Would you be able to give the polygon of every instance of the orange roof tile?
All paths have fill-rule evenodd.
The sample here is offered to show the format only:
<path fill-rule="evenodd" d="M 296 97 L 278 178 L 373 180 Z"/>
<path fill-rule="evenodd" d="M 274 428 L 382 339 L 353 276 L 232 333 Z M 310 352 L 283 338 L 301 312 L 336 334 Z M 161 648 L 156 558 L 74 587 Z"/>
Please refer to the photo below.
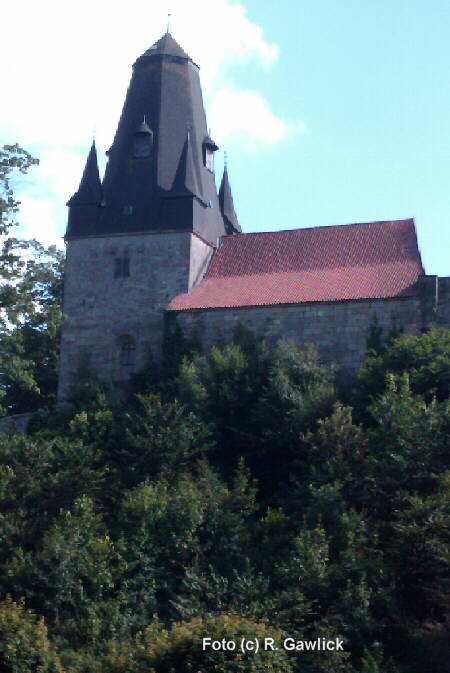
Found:
<path fill-rule="evenodd" d="M 424 274 L 413 219 L 405 220 L 334 226 L 251 234 L 240 234 L 223 237 L 221 246 L 215 253 L 205 277 L 190 293 L 179 295 L 170 302 L 168 310 L 181 310 L 343 300 L 371 298 L 384 298 L 414 294 L 417 278 Z"/>

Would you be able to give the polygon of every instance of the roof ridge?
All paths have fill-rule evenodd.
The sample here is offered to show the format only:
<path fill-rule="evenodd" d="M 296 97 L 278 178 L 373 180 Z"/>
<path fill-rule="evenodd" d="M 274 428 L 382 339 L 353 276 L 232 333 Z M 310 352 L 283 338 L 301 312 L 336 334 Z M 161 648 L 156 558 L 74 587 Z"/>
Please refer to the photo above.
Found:
<path fill-rule="evenodd" d="M 376 224 L 412 223 L 415 224 L 415 217 L 391 220 L 380 220 L 364 222 L 358 222 L 330 225 L 317 225 L 310 227 L 299 227 L 295 228 L 260 232 L 240 232 L 223 236 L 222 239 L 235 239 L 241 236 L 256 236 L 270 234 L 277 234 L 290 232 L 337 228 L 364 226 Z"/>

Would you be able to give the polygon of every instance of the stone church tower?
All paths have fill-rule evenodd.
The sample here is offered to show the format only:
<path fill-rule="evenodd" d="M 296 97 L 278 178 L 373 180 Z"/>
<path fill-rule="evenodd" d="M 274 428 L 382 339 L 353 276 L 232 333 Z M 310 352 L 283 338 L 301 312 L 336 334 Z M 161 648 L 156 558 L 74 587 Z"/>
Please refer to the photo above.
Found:
<path fill-rule="evenodd" d="M 100 180 L 95 145 L 91 148 L 79 188 L 69 201 L 69 215 L 66 235 L 67 253 L 64 298 L 65 321 L 62 334 L 59 397 L 64 396 L 81 362 L 88 358 L 92 370 L 102 378 L 112 381 L 125 380 L 144 363 L 150 351 L 157 352 L 161 345 L 164 311 L 173 296 L 188 292 L 201 280 L 220 238 L 239 231 L 226 171 L 218 195 L 214 178 L 214 153 L 218 148 L 208 133 L 197 66 L 168 33 L 136 60 L 115 138 L 108 152 L 108 161 L 103 184 Z"/>

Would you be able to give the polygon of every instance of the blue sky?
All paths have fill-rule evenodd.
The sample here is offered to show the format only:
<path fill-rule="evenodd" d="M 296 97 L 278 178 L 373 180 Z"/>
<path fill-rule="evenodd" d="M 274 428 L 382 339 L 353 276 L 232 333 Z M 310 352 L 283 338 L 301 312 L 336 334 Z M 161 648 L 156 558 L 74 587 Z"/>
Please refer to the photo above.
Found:
<path fill-rule="evenodd" d="M 287 137 L 278 145 L 247 158 L 244 166 L 234 158 L 231 173 L 239 214 L 246 229 L 272 229 L 415 217 L 419 241 L 427 273 L 450 275 L 450 5 L 449 1 L 388 0 L 373 2 L 325 0 L 275 3 L 264 0 L 247 0 L 246 7 L 253 20 L 264 27 L 267 38 L 280 46 L 280 57 L 270 74 L 252 71 L 252 82 L 266 95 L 274 111 L 287 118 L 299 116 L 306 124 L 308 133 L 294 137 Z"/>
<path fill-rule="evenodd" d="M 125 11 L 101 0 L 94 4 L 82 0 L 67 13 L 58 2 L 43 0 L 38 7 L 30 3 L 31 18 L 20 53 L 6 42 L 1 45 L 7 55 L 2 59 L 11 96 L 10 110 L 0 113 L 0 142 L 20 142 L 43 159 L 40 168 L 18 186 L 23 202 L 24 233 L 49 241 L 60 241 L 65 227 L 65 202 L 77 186 L 94 127 L 101 154 L 109 147 L 125 94 L 133 60 L 164 32 L 167 10 L 172 9 L 172 34 L 201 66 L 206 105 L 213 135 L 229 155 L 229 168 L 237 213 L 245 231 L 260 231 L 414 217 L 427 274 L 450 275 L 450 85 L 450 3 L 446 0 L 379 0 L 375 2 L 348 0 L 291 1 L 245 0 L 239 3 L 227 0 L 155 1 L 151 4 L 130 0 Z M 221 155 L 216 176 L 220 179 Z"/>

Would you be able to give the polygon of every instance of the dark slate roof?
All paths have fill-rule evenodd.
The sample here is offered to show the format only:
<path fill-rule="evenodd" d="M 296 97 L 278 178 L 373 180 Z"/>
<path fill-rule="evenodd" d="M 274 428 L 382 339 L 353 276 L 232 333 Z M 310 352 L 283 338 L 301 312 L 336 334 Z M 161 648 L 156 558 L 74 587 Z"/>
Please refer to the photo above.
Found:
<path fill-rule="evenodd" d="M 239 234 L 225 237 L 216 253 L 204 278 L 190 293 L 176 296 L 169 305 L 170 310 L 184 310 L 227 307 L 234 307 L 362 299 L 377 299 L 415 295 L 417 280 L 424 273 L 413 220 L 405 220 L 346 225 L 263 233 Z"/>
<path fill-rule="evenodd" d="M 161 38 L 142 54 L 136 62 L 137 63 L 143 59 L 157 55 L 172 56 L 183 59 L 192 60 L 176 41 L 169 32 L 161 37 Z"/>
<path fill-rule="evenodd" d="M 78 190 L 70 199 L 67 204 L 68 206 L 91 205 L 100 205 L 102 198 L 102 191 L 97 158 L 95 143 L 93 142 L 89 152 L 88 156 L 82 177 Z"/>
<path fill-rule="evenodd" d="M 96 223 L 86 228 L 82 221 L 68 217 L 73 222 L 65 237 L 105 234 L 176 230 L 195 231 L 206 240 L 214 243 L 227 232 L 220 210 L 214 176 L 203 164 L 203 142 L 208 133 L 197 66 L 168 33 L 136 61 L 115 137 L 108 154 L 108 161 L 103 182 L 103 196 L 104 206 L 100 209 Z M 136 131 L 144 119 L 153 133 L 153 144 L 150 156 L 135 158 L 132 150 Z M 178 172 L 182 163 L 188 130 L 190 137 L 190 146 L 186 166 L 187 191 L 182 198 L 175 199 L 179 194 Z"/>
<path fill-rule="evenodd" d="M 235 212 L 231 188 L 229 182 L 227 166 L 225 167 L 219 191 L 219 200 L 220 210 L 224 219 L 226 230 L 228 234 L 236 233 L 242 231 Z"/>

